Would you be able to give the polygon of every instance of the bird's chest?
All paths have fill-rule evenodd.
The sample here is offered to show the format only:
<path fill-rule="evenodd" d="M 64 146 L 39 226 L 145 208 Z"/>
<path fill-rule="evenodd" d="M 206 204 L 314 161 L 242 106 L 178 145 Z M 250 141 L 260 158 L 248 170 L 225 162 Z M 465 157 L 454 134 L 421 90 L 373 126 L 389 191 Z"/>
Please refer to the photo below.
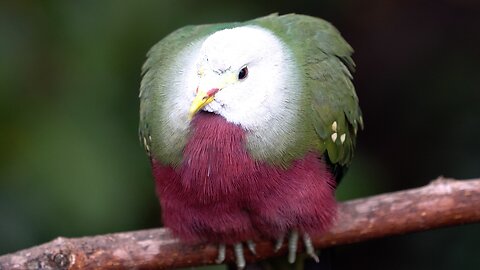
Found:
<path fill-rule="evenodd" d="M 258 165 L 248 154 L 245 147 L 245 131 L 239 126 L 229 123 L 222 117 L 214 114 L 206 113 L 199 113 L 192 122 L 192 128 L 190 136 L 184 150 L 182 164 L 178 171 L 178 182 L 188 191 L 193 191 L 204 198 L 205 196 L 215 199 L 221 199 L 221 197 L 241 195 L 246 185 L 250 185 L 263 174 Z"/>
<path fill-rule="evenodd" d="M 194 208 L 210 207 L 221 202 L 228 202 L 232 205 L 243 205 L 264 200 L 273 196 L 274 201 L 300 194 L 325 190 L 325 186 L 333 188 L 333 178 L 322 159 L 315 153 L 310 153 L 300 159 L 294 161 L 289 168 L 282 168 L 252 159 L 246 149 L 245 144 L 245 131 L 240 127 L 228 122 L 223 118 L 214 114 L 204 113 L 199 113 L 192 122 L 192 127 L 189 139 L 184 149 L 182 163 L 176 168 L 161 165 L 153 160 L 154 175 L 156 179 L 157 191 L 165 204 L 173 201 L 180 202 Z"/>

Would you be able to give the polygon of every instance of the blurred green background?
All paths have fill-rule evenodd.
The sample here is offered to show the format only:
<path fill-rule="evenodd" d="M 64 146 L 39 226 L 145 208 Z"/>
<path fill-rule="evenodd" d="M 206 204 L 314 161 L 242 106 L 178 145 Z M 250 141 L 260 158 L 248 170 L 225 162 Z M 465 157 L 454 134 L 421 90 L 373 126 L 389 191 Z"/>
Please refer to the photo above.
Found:
<path fill-rule="evenodd" d="M 284 13 L 295 12 L 321 17 L 333 22 L 356 51 L 354 58 L 358 66 L 355 83 L 364 113 L 366 130 L 360 134 L 357 154 L 351 169 L 338 191 L 338 197 L 342 200 L 420 186 L 441 175 L 463 179 L 480 176 L 480 68 L 480 2 L 472 0 L 404 1 L 304 0 L 271 2 L 258 0 L 222 1 L 173 0 L 169 1 L 1 1 L 0 10 L 0 255 L 47 241 L 58 236 L 74 237 L 148 228 L 160 226 L 159 210 L 147 159 L 137 139 L 138 95 L 141 67 L 148 49 L 168 33 L 183 25 L 245 20 L 276 12 Z M 334 260 L 335 269 L 478 269 L 480 262 L 480 225 L 476 224 L 383 239 L 337 248 Z"/>

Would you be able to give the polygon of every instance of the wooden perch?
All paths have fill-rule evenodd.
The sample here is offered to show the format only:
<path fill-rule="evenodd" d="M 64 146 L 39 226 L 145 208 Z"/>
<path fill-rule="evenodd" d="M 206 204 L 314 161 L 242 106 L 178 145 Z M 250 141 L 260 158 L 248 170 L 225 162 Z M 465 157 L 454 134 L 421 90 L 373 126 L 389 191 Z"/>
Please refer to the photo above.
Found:
<path fill-rule="evenodd" d="M 441 178 L 424 187 L 344 202 L 339 204 L 338 215 L 336 223 L 327 234 L 313 240 L 316 249 L 363 241 L 370 239 L 468 223 L 480 222 L 480 179 L 457 181 Z M 187 246 L 172 237 L 168 229 L 156 229 L 79 238 L 59 238 L 42 245 L 0 257 L 0 270 L 15 269 L 66 269 L 162 269 L 213 264 L 217 254 L 217 248 L 212 245 Z M 273 253 L 273 243 L 264 240 L 257 243 L 257 256 L 252 256 L 249 251 L 245 252 L 247 262 L 278 256 L 286 253 L 286 245 L 277 253 Z M 233 252 L 227 249 L 227 262 L 233 261 Z"/>

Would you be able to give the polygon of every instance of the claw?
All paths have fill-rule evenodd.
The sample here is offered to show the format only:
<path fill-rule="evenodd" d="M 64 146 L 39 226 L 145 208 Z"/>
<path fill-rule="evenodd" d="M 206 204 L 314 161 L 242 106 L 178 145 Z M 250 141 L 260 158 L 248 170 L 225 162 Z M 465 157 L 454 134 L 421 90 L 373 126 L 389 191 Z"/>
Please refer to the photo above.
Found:
<path fill-rule="evenodd" d="M 225 244 L 219 244 L 218 251 L 218 255 L 216 260 L 214 261 L 218 264 L 220 264 L 225 260 L 226 246 Z"/>
<path fill-rule="evenodd" d="M 281 235 L 277 240 L 274 247 L 274 251 L 275 253 L 279 251 L 282 246 L 284 241 L 285 235 Z"/>
<path fill-rule="evenodd" d="M 233 244 L 233 247 L 237 269 L 244 269 L 246 265 L 246 263 L 243 250 L 243 246 L 241 242 L 240 242 Z M 218 265 L 224 262 L 226 255 L 226 245 L 224 244 L 219 244 L 218 249 L 218 255 L 215 261 Z M 246 243 L 248 248 L 252 254 L 256 255 L 255 244 L 252 240 L 248 240 Z"/>
<path fill-rule="evenodd" d="M 244 269 L 244 268 L 246 264 L 243 252 L 243 248 L 242 243 L 238 243 L 234 244 L 234 251 L 236 259 L 236 264 L 238 269 Z"/>
<path fill-rule="evenodd" d="M 292 230 L 289 236 L 288 243 L 288 262 L 292 264 L 296 262 L 296 255 L 298 247 L 299 234 L 298 230 Z M 316 253 L 310 237 L 306 232 L 302 234 L 303 243 L 305 248 L 305 252 L 314 260 L 318 263 L 319 262 L 319 258 Z M 274 249 L 275 253 L 280 249 L 284 241 L 285 235 L 281 235 L 277 240 Z"/>
<path fill-rule="evenodd" d="M 306 233 L 304 233 L 303 236 L 303 240 L 305 248 L 307 254 L 318 263 L 319 263 L 319 259 L 316 253 L 315 252 L 310 236 Z"/>
<path fill-rule="evenodd" d="M 250 251 L 253 255 L 256 255 L 255 244 L 252 240 L 249 240 L 245 243 L 247 243 L 247 246 Z"/>
<path fill-rule="evenodd" d="M 297 230 L 293 230 L 290 235 L 289 237 L 288 244 L 288 262 L 292 264 L 295 262 L 296 258 L 297 246 L 299 235 Z"/>

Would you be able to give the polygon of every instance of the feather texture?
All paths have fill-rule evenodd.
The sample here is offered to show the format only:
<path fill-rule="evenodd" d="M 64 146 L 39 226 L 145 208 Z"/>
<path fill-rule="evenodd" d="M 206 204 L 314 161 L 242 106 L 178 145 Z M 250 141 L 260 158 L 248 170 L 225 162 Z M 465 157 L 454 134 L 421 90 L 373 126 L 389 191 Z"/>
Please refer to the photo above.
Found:
<path fill-rule="evenodd" d="M 143 77 L 140 92 L 140 138 L 151 159 L 158 197 L 162 206 L 164 224 L 184 241 L 193 242 L 233 243 L 259 237 L 275 238 L 293 229 L 313 235 L 322 234 L 334 220 L 336 207 L 334 196 L 335 176 L 350 164 L 354 152 L 357 130 L 363 128 L 363 121 L 354 87 L 351 81 L 355 65 L 351 59 L 352 49 L 331 24 L 320 19 L 302 15 L 291 14 L 280 16 L 275 14 L 242 23 L 190 26 L 179 29 L 162 40 L 151 49 L 143 69 Z M 273 36 L 279 50 L 275 55 L 287 60 L 274 62 L 276 67 L 283 65 L 277 84 L 266 84 L 275 88 L 279 103 L 264 107 L 260 111 L 273 117 L 252 128 L 217 114 L 202 112 L 189 119 L 188 114 L 193 92 L 198 85 L 198 64 L 203 44 L 216 32 L 237 27 L 247 30 L 258 29 L 268 33 L 262 37 Z M 213 113 L 229 104 L 210 103 Z M 252 65 L 250 77 L 255 79 L 255 70 Z M 222 46 L 221 39 L 210 43 Z M 217 102 L 222 100 L 221 94 L 217 94 Z M 230 46 L 233 52 L 238 51 L 237 47 Z M 217 51 L 216 47 L 210 47 L 211 51 Z M 273 79 L 269 76 L 263 83 Z"/>
<path fill-rule="evenodd" d="M 175 234 L 185 241 L 194 242 L 232 243 L 260 237 L 269 237 L 274 238 L 290 230 L 295 228 L 313 235 L 321 234 L 331 223 L 335 214 L 334 188 L 335 182 L 324 161 L 317 153 L 311 152 L 301 159 L 294 161 L 288 169 L 274 166 L 252 159 L 245 148 L 245 132 L 238 126 L 227 122 L 220 116 L 209 113 L 200 113 L 193 120 L 193 131 L 184 151 L 184 158 L 180 166 L 176 168 L 162 165 L 157 161 L 153 160 L 154 175 L 156 180 L 156 189 L 162 206 L 164 224 L 172 229 Z"/>

